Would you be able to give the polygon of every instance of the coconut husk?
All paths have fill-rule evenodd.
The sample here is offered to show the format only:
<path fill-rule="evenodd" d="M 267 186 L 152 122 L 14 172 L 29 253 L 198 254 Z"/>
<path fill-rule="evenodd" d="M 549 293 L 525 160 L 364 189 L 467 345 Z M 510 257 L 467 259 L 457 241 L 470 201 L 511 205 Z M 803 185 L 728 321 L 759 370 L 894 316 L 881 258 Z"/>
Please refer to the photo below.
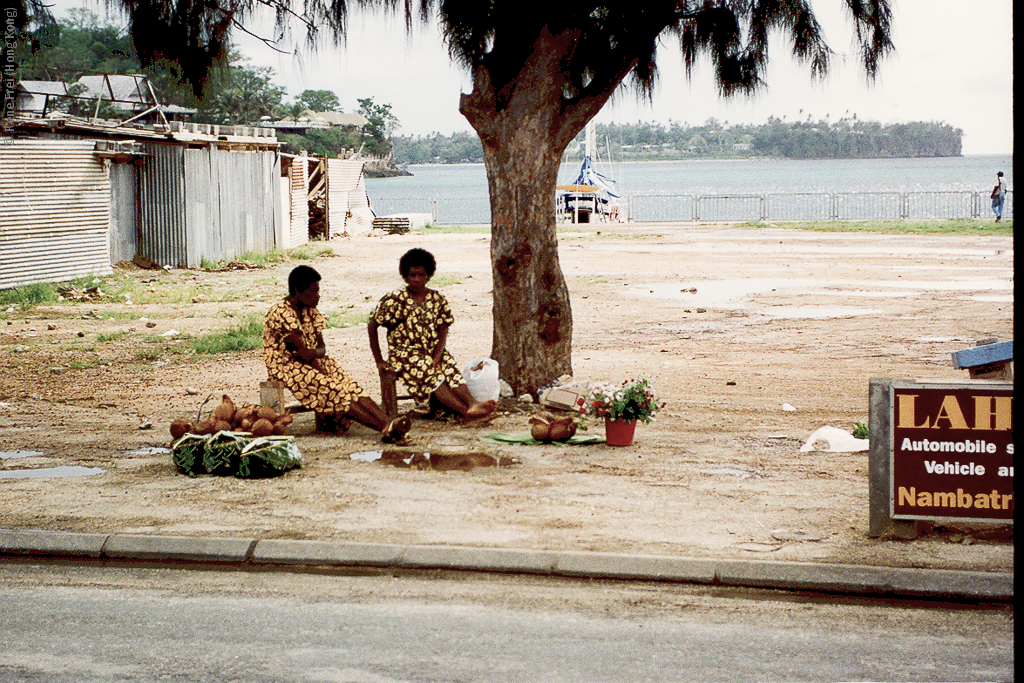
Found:
<path fill-rule="evenodd" d="M 180 439 L 183 435 L 192 431 L 193 427 L 192 423 L 185 419 L 179 418 L 171 422 L 170 429 L 170 433 L 173 441 Z"/>
<path fill-rule="evenodd" d="M 196 423 L 192 432 L 197 435 L 208 435 L 213 433 L 216 431 L 213 420 L 201 420 Z"/>
<path fill-rule="evenodd" d="M 550 440 L 550 435 L 551 425 L 545 422 L 538 420 L 531 425 L 531 436 L 538 441 L 546 441 Z"/>
<path fill-rule="evenodd" d="M 254 423 L 251 430 L 250 430 L 254 437 L 262 437 L 271 435 L 274 430 L 274 423 L 267 419 L 261 418 Z"/>
<path fill-rule="evenodd" d="M 213 412 L 213 418 L 227 423 L 230 425 L 234 418 L 236 407 L 227 394 L 223 394 L 222 403 L 215 408 Z"/>

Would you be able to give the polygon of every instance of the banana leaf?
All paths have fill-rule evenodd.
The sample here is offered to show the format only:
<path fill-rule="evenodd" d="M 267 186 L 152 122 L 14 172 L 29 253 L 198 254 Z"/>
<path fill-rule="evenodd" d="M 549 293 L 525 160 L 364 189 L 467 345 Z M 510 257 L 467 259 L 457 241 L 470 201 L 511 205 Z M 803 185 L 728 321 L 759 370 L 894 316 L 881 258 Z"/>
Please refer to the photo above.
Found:
<path fill-rule="evenodd" d="M 214 475 L 227 476 L 233 475 L 237 471 L 240 464 L 240 456 L 244 447 L 249 444 L 252 436 L 249 432 L 239 432 L 221 431 L 212 435 L 209 440 L 203 456 L 203 461 L 207 472 Z"/>
<path fill-rule="evenodd" d="M 490 433 L 481 438 L 494 442 L 499 443 L 523 445 L 556 445 L 560 444 L 571 445 L 584 445 L 601 443 L 605 443 L 605 438 L 595 435 L 585 435 L 577 434 L 564 441 L 542 441 L 535 439 L 528 433 L 518 433 L 514 434 L 500 433 Z"/>
<path fill-rule="evenodd" d="M 239 464 L 235 471 L 235 476 L 241 478 L 260 478 L 277 476 L 290 469 L 301 467 L 303 459 L 293 436 L 269 436 L 256 438 L 244 446 L 240 454 Z"/>
<path fill-rule="evenodd" d="M 172 459 L 179 472 L 194 477 L 207 474 L 207 470 L 204 461 L 204 456 L 210 435 L 197 435 L 189 433 L 182 436 L 172 445 Z"/>

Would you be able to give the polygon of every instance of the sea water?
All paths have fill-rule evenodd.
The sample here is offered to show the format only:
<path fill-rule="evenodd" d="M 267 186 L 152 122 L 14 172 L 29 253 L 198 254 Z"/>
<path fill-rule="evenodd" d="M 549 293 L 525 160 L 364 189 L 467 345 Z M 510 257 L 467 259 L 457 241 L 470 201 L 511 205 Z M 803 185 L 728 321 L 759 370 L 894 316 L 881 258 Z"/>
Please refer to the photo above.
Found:
<path fill-rule="evenodd" d="M 968 191 L 988 194 L 996 180 L 996 171 L 1003 171 L 1012 190 L 1012 155 L 975 155 L 962 157 L 889 159 L 757 160 L 700 160 L 616 163 L 596 163 L 596 170 L 616 180 L 622 197 L 644 195 L 692 195 L 794 193 L 821 192 L 929 192 Z M 488 198 L 486 171 L 483 164 L 429 164 L 408 166 L 411 176 L 365 180 L 371 206 L 375 200 Z M 558 180 L 560 184 L 572 183 L 579 171 L 580 161 L 562 164 Z"/>

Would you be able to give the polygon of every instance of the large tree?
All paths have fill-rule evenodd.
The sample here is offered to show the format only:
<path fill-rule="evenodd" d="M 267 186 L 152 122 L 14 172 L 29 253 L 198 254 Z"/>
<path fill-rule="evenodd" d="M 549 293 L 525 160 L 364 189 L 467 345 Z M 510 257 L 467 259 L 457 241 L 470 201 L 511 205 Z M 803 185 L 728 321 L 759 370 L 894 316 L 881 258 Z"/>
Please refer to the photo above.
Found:
<path fill-rule="evenodd" d="M 472 71 L 473 91 L 461 96 L 460 109 L 482 140 L 492 209 L 493 355 L 516 392 L 533 391 L 571 368 L 572 317 L 568 294 L 558 258 L 553 197 L 562 152 L 626 79 L 649 95 L 655 81 L 658 38 L 667 33 L 679 35 L 688 74 L 701 56 L 709 58 L 722 96 L 751 92 L 759 89 L 768 60 L 769 37 L 775 33 L 788 41 L 793 56 L 809 65 L 812 77 L 825 76 L 832 53 L 807 0 L 629 0 L 557 2 L 530 0 L 306 0 L 165 0 L 118 0 L 130 14 L 137 52 L 141 59 L 178 58 L 182 75 L 197 85 L 222 53 L 227 34 L 258 5 L 272 5 L 282 22 L 301 15 L 313 38 L 322 31 L 335 38 L 343 37 L 350 7 L 384 7 L 405 12 L 407 26 L 417 19 L 441 22 L 452 56 Z M 873 78 L 881 58 L 891 49 L 889 0 L 836 0 L 843 3 L 854 26 L 864 69 Z"/>
<path fill-rule="evenodd" d="M 453 54 L 473 72 L 473 92 L 461 96 L 460 109 L 482 138 L 493 215 L 491 249 L 494 289 L 493 355 L 516 390 L 533 390 L 561 374 L 571 372 L 571 308 L 558 257 L 552 201 L 562 152 L 628 77 L 643 92 L 650 93 L 655 80 L 658 37 L 667 32 L 679 35 L 688 74 L 701 54 L 710 58 L 722 96 L 751 92 L 760 87 L 768 56 L 769 35 L 775 30 L 789 36 L 794 56 L 809 63 L 813 76 L 825 75 L 831 53 L 808 3 L 802 0 L 692 1 L 682 0 L 549 3 L 531 2 L 443 2 L 438 6 Z M 860 43 L 864 66 L 870 76 L 875 73 L 880 57 L 890 49 L 890 16 L 887 1 L 846 0 Z"/>

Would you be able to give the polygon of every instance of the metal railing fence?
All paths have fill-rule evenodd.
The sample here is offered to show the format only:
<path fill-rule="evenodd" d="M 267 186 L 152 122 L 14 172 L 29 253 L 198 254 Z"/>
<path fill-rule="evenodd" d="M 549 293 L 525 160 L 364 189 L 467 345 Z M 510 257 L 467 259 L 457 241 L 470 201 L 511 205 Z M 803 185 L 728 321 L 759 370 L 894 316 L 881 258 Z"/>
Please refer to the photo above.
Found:
<path fill-rule="evenodd" d="M 966 191 L 916 192 L 785 193 L 700 195 L 681 194 L 635 195 L 623 197 L 621 215 L 632 222 L 752 221 L 945 219 L 993 217 L 988 194 Z M 404 213 L 430 213 L 433 223 L 442 225 L 490 223 L 490 206 L 488 197 L 461 197 L 457 198 L 379 198 L 372 201 L 374 212 L 379 216 Z M 1003 218 L 1013 218 L 1013 191 L 1007 193 Z"/>

